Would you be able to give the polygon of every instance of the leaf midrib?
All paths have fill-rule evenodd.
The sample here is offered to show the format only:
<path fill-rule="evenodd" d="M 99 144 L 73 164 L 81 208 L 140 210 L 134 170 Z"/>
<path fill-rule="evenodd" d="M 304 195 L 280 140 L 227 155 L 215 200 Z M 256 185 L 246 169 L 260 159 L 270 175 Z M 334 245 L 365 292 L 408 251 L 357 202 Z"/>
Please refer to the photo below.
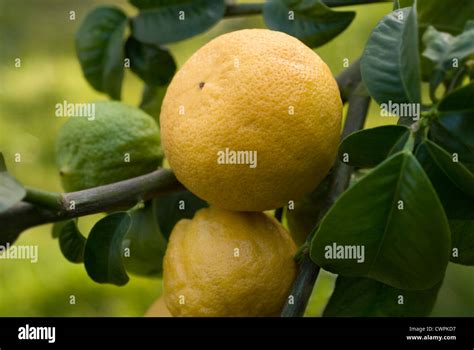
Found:
<path fill-rule="evenodd" d="M 371 265 L 368 270 L 367 275 L 368 276 L 370 275 L 375 264 L 381 251 L 383 245 L 385 241 L 387 234 L 387 230 L 392 217 L 395 202 L 396 198 L 396 195 L 399 191 L 400 186 L 402 178 L 403 178 L 403 171 L 405 167 L 405 165 L 408 159 L 407 153 L 403 153 L 404 158 L 400 168 L 400 170 L 391 204 L 390 212 L 389 212 L 383 234 L 377 251 Z"/>

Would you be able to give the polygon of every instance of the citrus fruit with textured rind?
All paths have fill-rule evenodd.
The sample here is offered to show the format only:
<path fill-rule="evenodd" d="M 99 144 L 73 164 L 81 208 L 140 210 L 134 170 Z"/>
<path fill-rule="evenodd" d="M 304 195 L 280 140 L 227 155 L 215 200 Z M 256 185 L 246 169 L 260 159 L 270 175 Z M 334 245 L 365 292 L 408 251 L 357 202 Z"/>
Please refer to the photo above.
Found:
<path fill-rule="evenodd" d="M 337 84 L 329 68 L 317 54 L 297 39 L 284 33 L 262 29 L 251 29 L 232 32 L 218 37 L 205 45 L 192 55 L 177 73 L 170 84 L 162 105 L 160 120 L 163 146 L 166 157 L 177 178 L 191 191 L 211 204 L 228 210 L 247 211 L 262 211 L 287 205 L 289 200 L 295 200 L 314 189 L 327 174 L 335 159 L 340 135 L 342 111 L 342 104 Z"/>
<path fill-rule="evenodd" d="M 96 102 L 95 107 L 95 114 L 94 118 L 80 117 L 71 117 L 61 128 L 56 146 L 56 161 L 63 187 L 67 191 L 75 191 L 107 184 L 138 176 L 152 171 L 161 165 L 163 157 L 160 141 L 159 129 L 154 119 L 139 109 L 119 102 Z"/>
<path fill-rule="evenodd" d="M 192 220 L 187 219 L 179 221 L 172 231 L 164 260 L 163 280 L 165 302 L 172 316 L 277 316 L 287 301 L 291 287 L 296 275 L 296 265 L 293 258 L 296 251 L 296 247 L 289 234 L 279 222 L 263 213 L 251 212 L 236 212 L 210 207 L 198 211 Z"/>

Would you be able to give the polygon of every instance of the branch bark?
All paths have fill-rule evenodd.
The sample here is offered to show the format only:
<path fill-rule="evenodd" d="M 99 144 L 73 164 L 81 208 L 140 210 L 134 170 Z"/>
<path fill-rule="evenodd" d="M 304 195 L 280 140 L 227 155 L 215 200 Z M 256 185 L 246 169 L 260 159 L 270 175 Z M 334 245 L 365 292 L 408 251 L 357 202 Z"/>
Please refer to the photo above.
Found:
<path fill-rule="evenodd" d="M 33 203 L 23 201 L 6 211 L 0 214 L 0 245 L 13 242 L 21 232 L 29 228 L 39 225 L 102 212 L 131 207 L 142 200 L 148 200 L 169 192 L 184 189 L 170 170 L 160 169 L 148 174 L 111 184 L 76 192 L 56 194 L 57 202 L 56 209 L 52 209 L 53 204 L 51 199 L 53 196 L 49 193 L 38 191 L 31 191 L 30 199 Z"/>
<path fill-rule="evenodd" d="M 353 168 L 337 160 L 330 175 L 330 182 L 323 206 L 321 210 L 318 214 L 317 223 L 315 229 L 309 234 L 301 262 L 299 272 L 290 294 L 293 296 L 294 304 L 286 303 L 281 315 L 283 317 L 299 317 L 303 316 L 320 270 L 320 268 L 310 259 L 309 252 L 310 241 L 321 220 L 337 199 L 342 192 L 347 188 L 352 174 Z M 364 125 L 370 103 L 370 97 L 366 96 L 360 96 L 353 91 L 349 99 L 349 104 L 346 121 L 341 138 L 343 138 L 355 131 L 362 129 Z M 353 79 L 346 80 L 353 82 Z M 359 78 L 361 73 L 358 73 Z"/>

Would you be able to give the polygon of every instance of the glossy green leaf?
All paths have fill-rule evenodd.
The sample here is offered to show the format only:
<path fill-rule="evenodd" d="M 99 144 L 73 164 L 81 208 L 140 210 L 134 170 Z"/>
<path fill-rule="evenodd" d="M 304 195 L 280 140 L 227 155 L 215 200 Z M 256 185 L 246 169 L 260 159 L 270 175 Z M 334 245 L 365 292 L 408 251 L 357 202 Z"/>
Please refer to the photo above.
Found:
<path fill-rule="evenodd" d="M 434 306 L 441 283 L 437 283 L 434 287 L 426 290 L 416 291 L 408 291 L 395 288 L 368 278 L 339 276 L 336 281 L 335 289 L 324 311 L 323 316 L 328 317 L 413 317 L 428 316 Z"/>
<path fill-rule="evenodd" d="M 457 153 L 461 162 L 462 162 L 472 171 L 474 171 L 474 98 L 474 82 L 454 91 L 443 98 L 437 107 L 439 112 L 437 120 L 433 121 L 430 128 L 430 137 L 433 141 L 441 146 L 451 153 Z"/>
<path fill-rule="evenodd" d="M 124 71 L 124 34 L 127 23 L 127 16 L 119 8 L 112 6 L 101 6 L 90 12 L 82 23 L 76 35 L 76 49 L 83 73 L 88 82 L 97 90 L 106 93 L 114 99 L 120 99 L 122 83 Z"/>
<path fill-rule="evenodd" d="M 123 264 L 123 251 L 122 242 L 129 229 L 132 220 L 129 214 L 125 212 L 119 212 L 107 216 L 96 223 L 92 229 L 86 242 L 84 257 L 84 263 L 87 273 L 95 282 L 102 283 L 109 283 L 121 286 L 126 284 L 129 280 Z"/>
<path fill-rule="evenodd" d="M 448 262 L 451 244 L 448 223 L 442 206 L 427 176 L 414 156 L 406 150 L 392 156 L 380 164 L 343 194 L 324 217 L 311 243 L 311 258 L 321 267 L 331 272 L 345 276 L 368 277 L 396 288 L 408 290 L 421 290 L 430 288 L 441 280 Z M 348 250 L 345 258 L 340 259 L 340 248 Z M 360 250 L 350 252 L 351 246 Z M 354 256 L 359 251 L 359 257 Z M 330 256 L 330 252 L 337 253 Z M 363 258 L 361 253 L 364 248 Z"/>
<path fill-rule="evenodd" d="M 422 143 L 416 148 L 416 156 L 428 176 L 442 203 L 446 214 L 449 220 L 474 220 L 474 201 L 471 197 L 464 193 L 455 185 L 451 181 L 432 158 L 425 145 Z"/>
<path fill-rule="evenodd" d="M 390 155 L 395 153 L 401 150 L 409 135 L 410 129 L 404 126 L 398 125 L 388 125 L 357 131 L 347 136 L 342 142 L 339 148 L 339 159 L 344 162 L 352 166 L 361 167 L 374 167 L 385 159 Z"/>
<path fill-rule="evenodd" d="M 457 257 L 452 254 L 450 258 L 452 262 L 467 265 L 474 265 L 474 202 L 473 198 L 464 193 L 456 186 L 452 182 L 440 168 L 431 156 L 427 149 L 426 145 L 422 143 L 418 147 L 416 151 L 416 156 L 422 166 L 429 177 L 442 203 L 449 221 L 452 240 L 452 247 L 457 249 Z"/>
<path fill-rule="evenodd" d="M 182 219 L 191 219 L 197 210 L 208 206 L 207 203 L 189 191 L 180 191 L 158 197 L 154 200 L 155 214 L 161 231 L 166 238 L 167 239 L 176 223 Z"/>
<path fill-rule="evenodd" d="M 474 220 L 451 220 L 449 221 L 452 234 L 452 247 L 457 250 L 455 256 L 453 251 L 451 259 L 452 262 L 465 265 L 474 265 Z"/>
<path fill-rule="evenodd" d="M 417 0 L 418 20 L 421 33 L 429 26 L 431 25 L 435 27 L 439 30 L 453 34 L 457 34 L 462 31 L 467 21 L 474 19 L 474 2 L 471 0 L 458 0 L 454 1 L 442 0 Z M 413 4 L 413 0 L 399 0 L 402 7 L 410 6 Z"/>
<path fill-rule="evenodd" d="M 440 113 L 439 118 L 431 124 L 430 131 L 430 138 L 445 149 L 452 154 L 457 153 L 461 162 L 472 172 L 474 168 L 474 110 L 468 111 Z"/>
<path fill-rule="evenodd" d="M 123 247 L 126 252 L 123 258 L 127 271 L 139 275 L 151 277 L 157 277 L 161 276 L 162 270 L 162 261 L 165 253 L 167 241 L 160 230 L 154 213 L 153 206 L 150 204 L 143 208 L 129 211 L 132 222 L 123 241 Z"/>
<path fill-rule="evenodd" d="M 449 153 L 441 147 L 429 140 L 425 140 L 424 143 L 431 156 L 437 164 L 451 181 L 463 191 L 469 195 L 474 197 L 474 174 L 467 169 L 460 161 L 454 161 L 453 155 Z"/>
<path fill-rule="evenodd" d="M 420 83 L 420 76 L 416 12 L 414 8 L 404 8 L 393 12 L 385 16 L 377 25 L 370 36 L 361 59 L 361 70 L 362 78 L 369 91 L 370 95 L 380 104 L 389 102 L 398 103 L 417 103 L 421 102 Z"/>
<path fill-rule="evenodd" d="M 144 43 L 157 45 L 180 41 L 201 33 L 209 29 L 221 19 L 225 13 L 226 5 L 224 0 L 156 0 L 153 5 L 151 1 L 136 1 L 133 3 L 143 8 L 136 17 L 132 18 L 132 33 L 135 38 Z"/>
<path fill-rule="evenodd" d="M 65 222 L 64 223 L 61 228 L 58 236 L 59 240 L 60 249 L 64 257 L 69 261 L 73 263 L 79 263 L 83 262 L 84 258 L 84 251 L 86 240 L 86 238 L 82 235 L 77 226 L 77 219 L 72 219 Z"/>
<path fill-rule="evenodd" d="M 168 50 L 161 48 L 156 45 L 144 44 L 138 41 L 135 38 L 131 37 L 127 40 L 126 47 L 126 54 L 130 61 L 130 69 L 141 78 L 144 82 L 150 86 L 159 86 L 168 84 L 171 80 L 176 70 L 176 65 L 173 58 Z"/>
<path fill-rule="evenodd" d="M 19 202 L 24 198 L 26 194 L 26 190 L 7 172 L 5 161 L 2 153 L 0 153 L 0 213 L 7 210 Z"/>
<path fill-rule="evenodd" d="M 318 47 L 328 42 L 346 29 L 355 17 L 355 12 L 349 11 L 333 11 L 320 0 L 269 0 L 264 4 L 263 15 L 266 25 L 271 29 L 281 31 L 296 37 L 311 47 Z"/>

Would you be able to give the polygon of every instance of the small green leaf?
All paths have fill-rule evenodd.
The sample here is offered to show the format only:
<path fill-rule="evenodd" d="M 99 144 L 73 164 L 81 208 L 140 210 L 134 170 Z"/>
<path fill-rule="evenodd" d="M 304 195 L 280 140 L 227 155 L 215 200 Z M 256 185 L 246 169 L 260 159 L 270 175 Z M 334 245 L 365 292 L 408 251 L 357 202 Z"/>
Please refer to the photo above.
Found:
<path fill-rule="evenodd" d="M 339 156 L 340 160 L 348 164 L 352 166 L 361 167 L 373 167 L 377 165 L 389 156 L 401 150 L 409 135 L 410 129 L 404 126 L 396 125 L 388 125 L 362 130 L 349 134 L 342 142 L 339 148 Z M 345 157 L 348 157 L 348 161 L 345 162 Z"/>
<path fill-rule="evenodd" d="M 444 274 L 449 258 L 451 244 L 448 223 L 442 206 L 427 176 L 414 156 L 406 150 L 392 156 L 380 164 L 343 194 L 324 217 L 311 243 L 311 258 L 321 267 L 331 272 L 345 276 L 368 277 L 396 288 L 408 290 L 421 290 L 430 288 L 440 281 Z M 353 256 L 340 259 L 340 247 L 353 251 L 353 247 L 358 248 L 359 256 L 364 248 L 363 258 Z"/>
<path fill-rule="evenodd" d="M 0 213 L 7 210 L 19 202 L 24 198 L 26 194 L 26 190 L 7 172 L 5 161 L 2 153 L 0 151 Z"/>
<path fill-rule="evenodd" d="M 142 8 L 138 15 L 132 19 L 132 35 L 138 40 L 143 43 L 159 45 L 183 40 L 208 30 L 224 16 L 226 5 L 224 0 L 170 0 L 142 1 L 139 0 L 132 2 L 137 6 Z"/>
<path fill-rule="evenodd" d="M 434 287 L 426 290 L 416 291 L 409 291 L 397 289 L 369 278 L 351 277 L 347 277 L 339 276 L 336 281 L 335 289 L 324 311 L 323 317 L 413 317 L 428 316 L 434 306 L 441 283 L 437 283 Z"/>
<path fill-rule="evenodd" d="M 86 242 L 84 256 L 84 263 L 87 273 L 95 282 L 102 283 L 109 283 L 121 286 L 126 284 L 129 280 L 125 270 L 122 257 L 123 253 L 122 242 L 129 229 L 132 220 L 129 214 L 125 212 L 119 212 L 107 216 L 96 223 L 92 229 Z"/>
<path fill-rule="evenodd" d="M 296 37 L 311 47 L 317 47 L 326 43 L 345 30 L 355 17 L 355 12 L 349 11 L 333 11 L 320 0 L 269 0 L 264 4 L 263 15 L 266 25 L 271 29 L 281 31 Z"/>
<path fill-rule="evenodd" d="M 452 262 L 464 265 L 468 265 L 470 266 L 474 265 L 474 220 L 450 220 L 449 222 L 452 234 L 452 247 L 457 250 L 455 255 L 452 254 L 451 259 Z"/>
<path fill-rule="evenodd" d="M 82 69 L 84 76 L 93 87 L 100 92 L 104 92 L 114 99 L 120 100 L 122 83 L 124 71 L 124 50 L 123 46 L 124 34 L 127 23 L 127 17 L 119 8 L 112 6 L 101 6 L 90 12 L 82 23 L 76 35 L 76 50 Z"/>
<path fill-rule="evenodd" d="M 370 95 L 380 104 L 389 102 L 398 103 L 421 103 L 421 84 L 418 49 L 418 41 L 416 11 L 414 7 L 397 10 L 387 15 L 380 21 L 372 32 L 366 45 L 361 61 L 361 70 L 362 78 L 369 91 Z"/>
<path fill-rule="evenodd" d="M 454 161 L 453 156 L 441 147 L 429 140 L 425 140 L 424 143 L 428 151 L 439 167 L 453 183 L 461 189 L 461 190 L 469 195 L 474 197 L 474 174 L 469 171 L 460 161 Z"/>
<path fill-rule="evenodd" d="M 79 263 L 83 262 L 84 258 L 84 249 L 86 241 L 86 238 L 82 235 L 77 226 L 77 219 L 72 219 L 63 223 L 58 237 L 59 241 L 60 249 L 65 258 L 69 261 L 73 263 Z"/>
<path fill-rule="evenodd" d="M 171 80 L 176 70 L 176 65 L 173 58 L 168 50 L 161 48 L 156 45 L 144 44 L 138 41 L 135 38 L 131 37 L 127 40 L 126 47 L 126 54 L 130 61 L 130 69 L 136 74 L 147 84 L 151 86 L 160 86 L 168 84 Z"/>
<path fill-rule="evenodd" d="M 172 230 L 177 222 L 182 219 L 191 219 L 197 210 L 209 206 L 206 202 L 199 198 L 189 191 L 181 191 L 172 193 L 159 197 L 154 200 L 155 214 L 162 232 L 166 239 L 168 238 Z"/>
<path fill-rule="evenodd" d="M 161 276 L 162 270 L 162 262 L 167 245 L 167 241 L 160 230 L 155 216 L 152 204 L 147 204 L 145 208 L 131 210 L 129 213 L 131 217 L 132 223 L 123 241 L 123 248 L 128 250 L 128 254 L 125 254 L 123 258 L 127 271 L 139 275 L 151 277 L 157 277 Z"/>

